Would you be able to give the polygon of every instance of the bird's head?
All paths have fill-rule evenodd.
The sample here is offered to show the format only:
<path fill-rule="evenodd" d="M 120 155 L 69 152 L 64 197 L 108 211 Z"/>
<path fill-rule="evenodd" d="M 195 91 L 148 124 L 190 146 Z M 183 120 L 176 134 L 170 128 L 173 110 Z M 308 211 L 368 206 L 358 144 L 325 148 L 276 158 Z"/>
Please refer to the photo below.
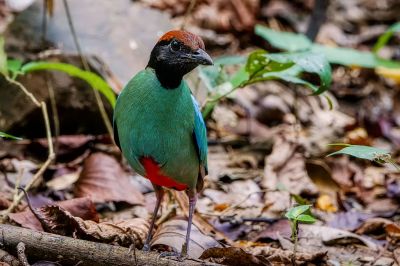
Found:
<path fill-rule="evenodd" d="M 183 76 L 199 65 L 212 65 L 213 63 L 212 59 L 205 51 L 204 43 L 200 37 L 190 32 L 174 30 L 166 33 L 161 37 L 153 49 L 147 66 L 154 69 L 159 80 L 164 87 L 170 89 L 178 87 L 182 80 Z"/>

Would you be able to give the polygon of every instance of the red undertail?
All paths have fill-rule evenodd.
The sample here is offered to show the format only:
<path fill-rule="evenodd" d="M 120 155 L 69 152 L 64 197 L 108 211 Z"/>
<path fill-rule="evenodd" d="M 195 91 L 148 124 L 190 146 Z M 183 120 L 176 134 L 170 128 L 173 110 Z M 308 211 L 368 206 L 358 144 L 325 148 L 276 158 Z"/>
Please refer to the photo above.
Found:
<path fill-rule="evenodd" d="M 159 165 L 152 158 L 148 157 L 143 157 L 140 161 L 145 169 L 146 173 L 146 177 L 153 183 L 157 185 L 169 188 L 173 188 L 180 191 L 186 189 L 187 185 L 174 181 L 172 178 L 162 174 Z"/>

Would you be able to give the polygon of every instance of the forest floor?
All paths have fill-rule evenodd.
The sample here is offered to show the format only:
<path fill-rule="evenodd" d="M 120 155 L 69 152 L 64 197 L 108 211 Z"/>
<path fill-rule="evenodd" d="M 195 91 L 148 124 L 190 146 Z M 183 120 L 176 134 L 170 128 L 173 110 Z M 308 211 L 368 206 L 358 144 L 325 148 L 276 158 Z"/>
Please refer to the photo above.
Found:
<path fill-rule="evenodd" d="M 207 119 L 209 147 L 209 173 L 196 207 L 190 257 L 224 265 L 400 265 L 400 172 L 391 164 L 382 164 L 343 155 L 326 157 L 336 150 L 327 144 L 338 143 L 373 146 L 387 150 L 395 163 L 400 163 L 400 73 L 394 73 L 392 79 L 385 78 L 377 69 L 332 64 L 332 85 L 327 94 L 334 104 L 331 111 L 324 97 L 312 96 L 297 86 L 275 81 L 269 81 L 248 86 L 221 100 Z M 0 231 L 0 265 L 24 265 L 24 255 L 33 265 L 110 265 L 104 253 L 108 246 L 94 246 L 34 233 L 23 228 L 112 245 L 109 258 L 129 256 L 128 248 L 119 250 L 116 246 L 141 249 L 156 199 L 150 183 L 131 170 L 105 129 L 91 89 L 84 82 L 52 72 L 30 74 L 17 79 L 40 100 L 46 102 L 49 110 L 55 157 L 45 168 L 42 175 L 36 174 L 46 160 L 50 146 L 46 137 L 41 110 L 20 94 L 6 91 L 11 85 L 4 78 L 0 82 L 0 130 L 24 138 L 19 141 L 0 139 L 0 214 L 5 215 Z M 199 0 L 189 16 L 185 16 L 190 0 L 143 0 L 109 7 L 104 3 L 95 8 L 90 0 L 78 7 L 71 2 L 71 14 L 78 13 L 75 24 L 82 47 L 92 70 L 103 76 L 118 93 L 133 73 L 144 66 L 155 38 L 148 36 L 185 22 L 186 29 L 203 36 L 208 51 L 215 57 L 223 55 L 246 55 L 251 50 L 262 48 L 272 52 L 277 50 L 252 32 L 257 23 L 279 31 L 306 32 L 314 1 Z M 9 58 L 26 61 L 42 59 L 68 62 L 82 67 L 69 32 L 61 2 L 55 1 L 53 18 L 47 20 L 48 42 L 41 41 L 42 6 L 38 3 L 19 14 L 11 14 L 0 0 L 0 11 L 5 32 L 5 50 Z M 316 39 L 319 44 L 354 48 L 361 51 L 371 51 L 377 39 L 398 19 L 400 4 L 394 0 L 332 0 Z M 156 252 L 180 250 L 186 235 L 187 196 L 183 193 L 169 191 L 163 201 L 151 247 Z M 293 228 L 284 214 L 296 204 L 311 204 L 311 212 L 317 221 L 312 224 L 300 224 L 296 244 L 291 237 Z M 379 52 L 386 58 L 400 60 L 400 37 L 396 36 Z M 132 15 L 132 27 L 139 25 L 144 27 L 134 33 L 137 39 L 130 39 L 131 30 L 124 20 L 108 18 L 103 11 L 117 16 L 121 11 Z M 34 214 L 27 206 L 27 198 L 18 199 L 17 187 L 31 186 L 28 193 Z M 206 85 L 200 85 L 196 96 L 203 103 L 207 92 Z M 137 250 L 135 261 L 143 262 L 147 257 Z M 156 265 L 159 258 L 151 253 L 148 265 Z M 147 14 L 150 22 L 146 25 L 136 14 Z M 17 242 L 24 242 L 26 251 L 16 247 Z M 113 109 L 105 102 L 106 111 L 110 117 Z M 103 42 L 97 41 L 108 34 L 110 39 Z M 92 11 L 86 20 L 82 13 Z M 131 50 L 134 55 L 122 56 Z M 38 239 L 49 242 L 39 244 Z M 14 239 L 11 230 L 17 232 Z"/>

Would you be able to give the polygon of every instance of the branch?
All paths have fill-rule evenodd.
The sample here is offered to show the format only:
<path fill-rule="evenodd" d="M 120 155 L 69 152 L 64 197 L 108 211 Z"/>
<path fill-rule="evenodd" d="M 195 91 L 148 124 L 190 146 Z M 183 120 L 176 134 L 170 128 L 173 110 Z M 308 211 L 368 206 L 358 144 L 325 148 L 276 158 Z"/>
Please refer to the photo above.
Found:
<path fill-rule="evenodd" d="M 318 33 L 320 28 L 324 22 L 325 22 L 326 18 L 327 9 L 329 4 L 329 0 L 316 0 L 315 3 L 311 17 L 305 34 L 310 40 L 314 41 L 317 36 Z"/>
<path fill-rule="evenodd" d="M 79 264 L 80 266 L 91 265 L 105 266 L 110 265 L 133 266 L 131 265 L 166 266 L 215 266 L 220 264 L 208 263 L 203 261 L 186 259 L 182 262 L 164 258 L 161 258 L 159 254 L 154 252 L 145 252 L 135 249 L 131 252 L 127 248 L 105 244 L 86 241 L 32 230 L 8 225 L 0 225 L 0 242 L 8 251 L 15 250 L 18 243 L 23 242 L 26 246 L 26 254 L 29 259 L 45 259 L 51 261 L 59 261 L 62 265 Z"/>

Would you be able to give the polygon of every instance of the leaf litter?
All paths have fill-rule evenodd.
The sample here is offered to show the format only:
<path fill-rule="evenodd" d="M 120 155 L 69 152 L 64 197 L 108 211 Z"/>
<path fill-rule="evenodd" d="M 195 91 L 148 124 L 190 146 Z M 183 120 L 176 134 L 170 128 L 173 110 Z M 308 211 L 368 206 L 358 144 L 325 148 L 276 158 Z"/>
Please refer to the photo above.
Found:
<path fill-rule="evenodd" d="M 294 262 L 298 265 L 400 265 L 399 194 L 399 174 L 390 166 L 343 156 L 324 157 L 338 151 L 326 144 L 343 142 L 352 145 L 368 145 L 390 153 L 395 162 L 399 162 L 399 144 L 398 93 L 396 89 L 397 72 L 384 69 L 371 70 L 333 65 L 333 82 L 329 95 L 335 106 L 331 111 L 325 98 L 307 96 L 308 91 L 277 81 L 251 85 L 219 103 L 208 121 L 210 149 L 209 162 L 210 173 L 200 197 L 195 215 L 191 256 L 227 265 L 283 265 L 288 265 Z M 150 186 L 138 179 L 111 143 L 100 136 L 75 135 L 57 137 L 59 159 L 45 173 L 42 180 L 32 190 L 32 198 L 41 204 L 35 204 L 36 216 L 22 203 L 10 217 L 10 221 L 21 226 L 103 243 L 140 248 L 147 234 L 149 217 L 152 208 Z M 196 5 L 188 26 L 206 36 L 206 43 L 214 46 L 217 54 L 229 47 L 233 51 L 253 38 L 252 28 L 259 20 L 275 29 L 303 32 L 306 22 L 304 18 L 312 9 L 311 1 L 229 1 L 221 0 L 212 2 L 203 0 Z M 397 19 L 398 4 L 388 0 L 377 3 L 367 0 L 343 1 L 333 1 L 327 20 L 316 39 L 321 43 L 355 47 L 361 49 L 370 48 L 392 19 Z M 25 184 L 39 167 L 38 161 L 47 149 L 46 140 L 42 139 L 15 143 L 0 139 L 0 209 L 6 209 L 12 203 L 14 189 L 22 169 L 21 185 Z M 172 192 L 162 206 L 152 245 L 155 250 L 180 250 L 185 232 L 188 206 L 186 194 Z M 304 201 L 311 205 L 317 221 L 314 225 L 300 224 L 297 252 L 293 252 L 290 223 L 284 218 L 285 212 L 300 201 Z M 181 21 L 190 1 L 156 0 L 142 0 L 148 5 L 167 11 L 174 16 L 175 21 Z M 394 37 L 380 53 L 396 59 L 398 37 Z M 369 153 L 367 159 L 373 159 L 374 153 Z M 381 25 L 372 25 L 381 18 Z M 300 15 L 293 19 L 293 12 Z M 345 150 L 340 153 L 354 154 Z"/>

